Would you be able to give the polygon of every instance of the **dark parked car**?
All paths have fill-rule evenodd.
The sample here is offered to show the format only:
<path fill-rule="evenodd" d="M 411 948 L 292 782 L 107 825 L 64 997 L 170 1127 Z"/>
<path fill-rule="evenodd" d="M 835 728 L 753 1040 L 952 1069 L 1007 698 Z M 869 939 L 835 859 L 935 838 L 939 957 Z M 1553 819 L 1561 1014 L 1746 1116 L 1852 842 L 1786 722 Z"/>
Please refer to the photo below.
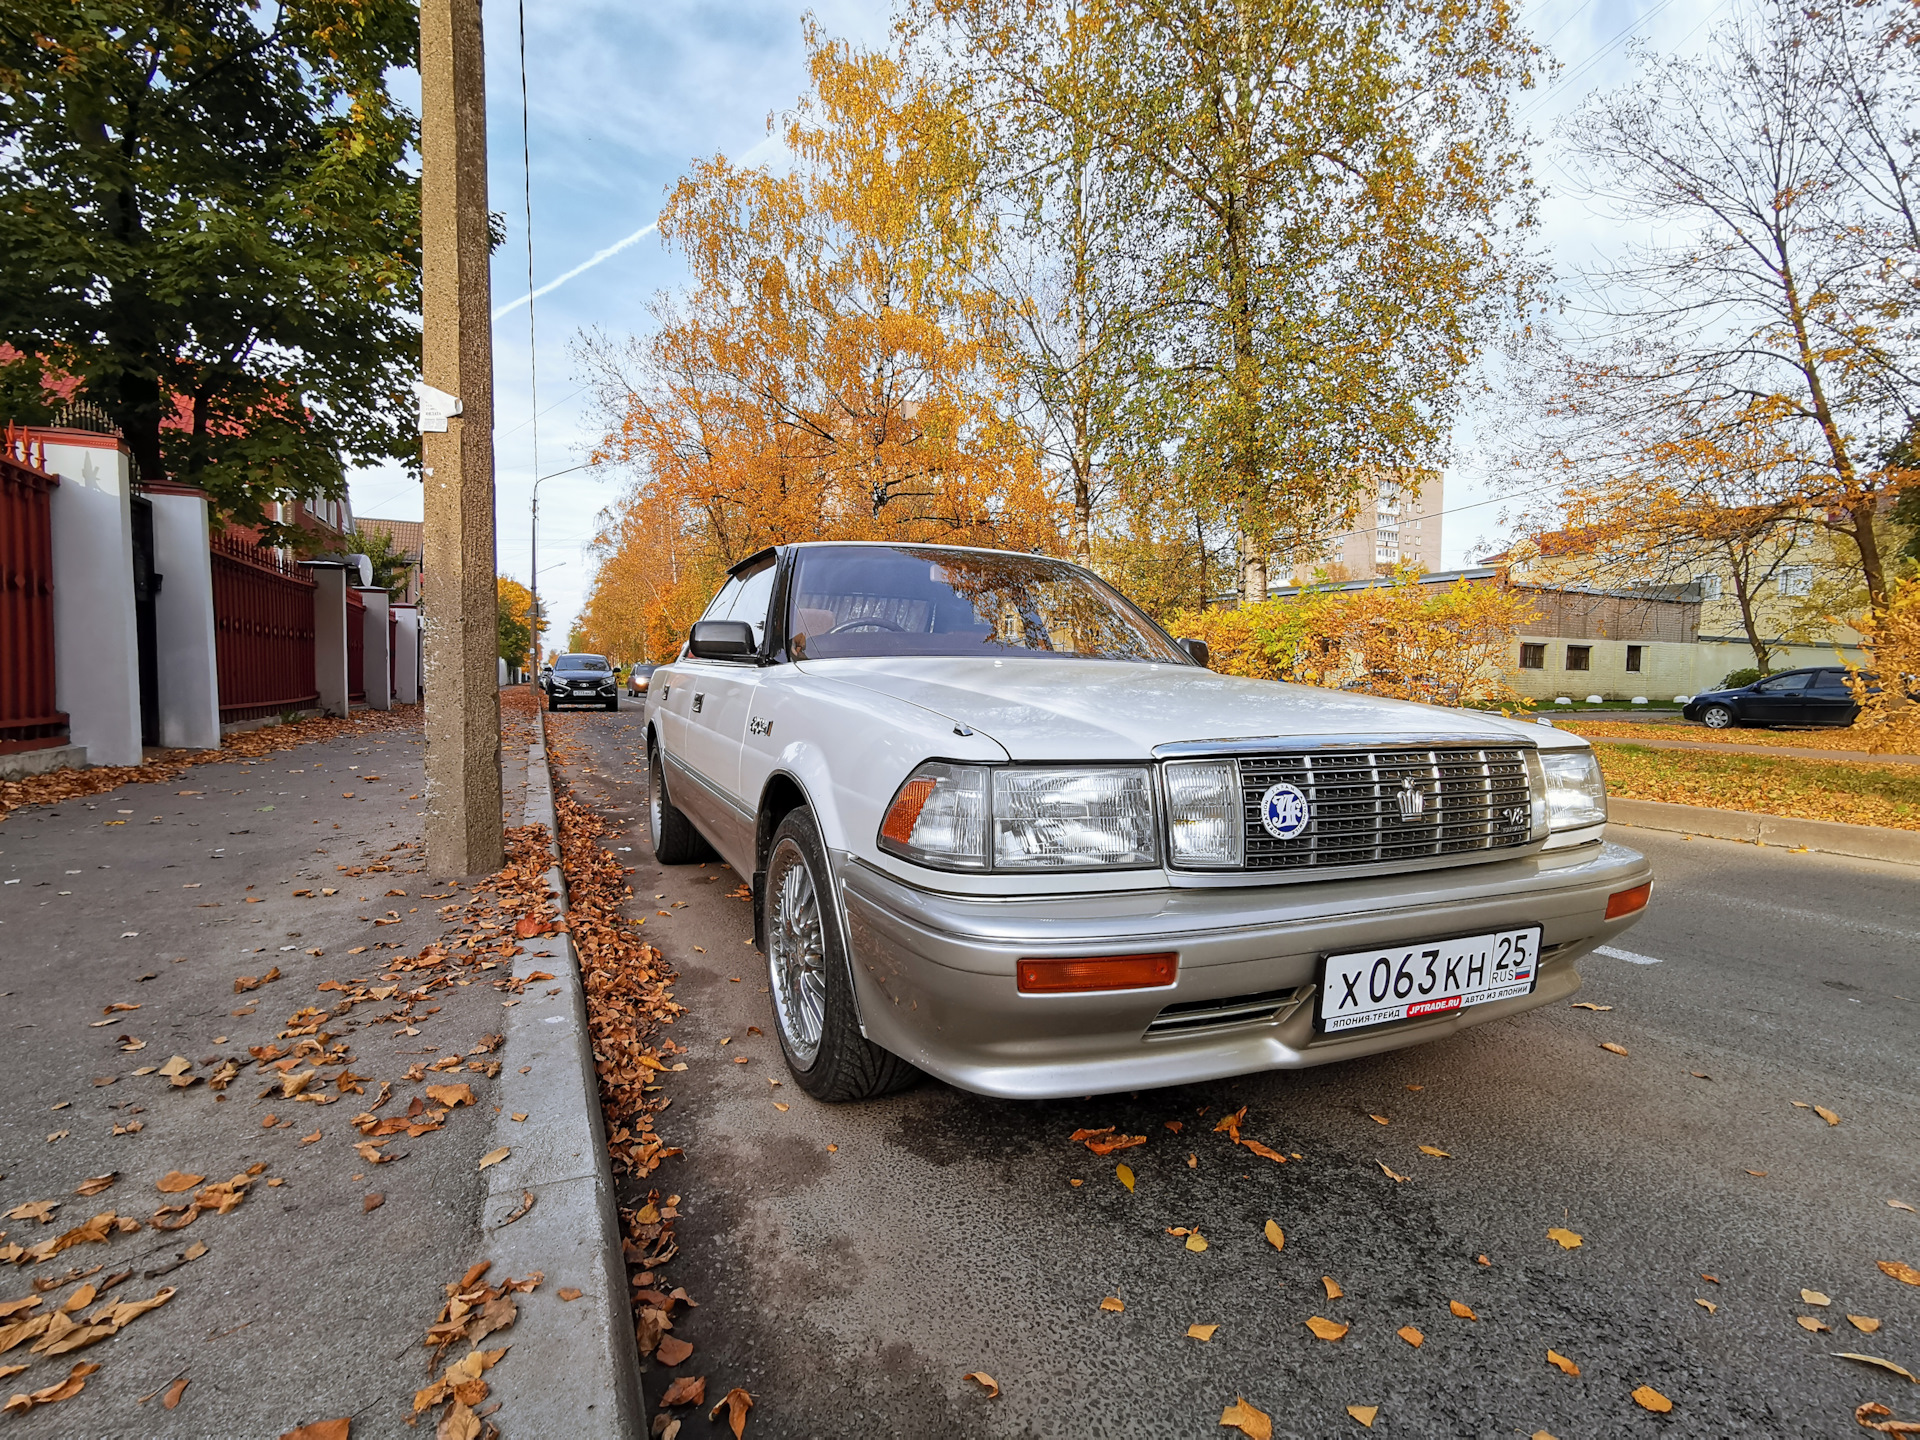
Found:
<path fill-rule="evenodd" d="M 653 663 L 644 662 L 633 665 L 629 672 L 626 683 L 626 689 L 629 696 L 643 696 L 648 692 L 651 675 L 659 667 Z"/>
<path fill-rule="evenodd" d="M 1843 667 L 1822 667 L 1795 670 L 1769 676 L 1745 686 L 1696 694 L 1682 710 L 1683 717 L 1716 729 L 1748 724 L 1851 726 L 1860 710 L 1848 683 L 1848 671 Z M 1862 676 L 1871 685 L 1874 676 Z"/>
<path fill-rule="evenodd" d="M 604 656 L 589 654 L 568 654 L 557 657 L 545 681 L 549 710 L 556 710 L 567 704 L 597 704 L 608 711 L 619 708 L 615 671 Z"/>

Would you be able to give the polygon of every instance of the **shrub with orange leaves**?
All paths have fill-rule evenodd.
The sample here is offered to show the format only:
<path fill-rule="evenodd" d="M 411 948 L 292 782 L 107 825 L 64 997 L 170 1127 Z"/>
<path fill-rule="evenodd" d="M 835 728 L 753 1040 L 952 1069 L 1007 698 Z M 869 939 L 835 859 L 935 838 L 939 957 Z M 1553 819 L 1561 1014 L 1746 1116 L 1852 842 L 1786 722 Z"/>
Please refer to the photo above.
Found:
<path fill-rule="evenodd" d="M 1524 593 L 1502 585 L 1461 581 L 1445 587 L 1421 583 L 1415 570 L 1402 566 L 1387 584 L 1356 590 L 1314 589 L 1233 610 L 1185 611 L 1171 621 L 1174 632 L 1208 641 L 1212 668 L 1223 673 L 1356 690 L 1442 706 L 1529 704 L 1504 677 L 1513 641 L 1520 628 L 1537 617 Z"/>

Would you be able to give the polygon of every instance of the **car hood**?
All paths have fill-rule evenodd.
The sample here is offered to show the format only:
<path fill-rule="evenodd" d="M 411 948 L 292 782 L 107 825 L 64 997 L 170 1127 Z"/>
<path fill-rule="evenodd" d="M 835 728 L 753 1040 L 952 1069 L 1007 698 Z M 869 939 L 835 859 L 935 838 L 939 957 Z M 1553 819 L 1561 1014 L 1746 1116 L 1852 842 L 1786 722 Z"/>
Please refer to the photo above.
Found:
<path fill-rule="evenodd" d="M 1155 746 L 1178 742 L 1260 738 L 1403 737 L 1500 743 L 1522 738 L 1548 746 L 1585 744 L 1576 737 L 1500 717 L 1306 686 L 1234 677 L 1188 666 L 1077 660 L 907 657 L 800 661 L 801 671 L 908 702 L 992 738 L 1015 760 L 1084 760 L 1149 758 Z"/>

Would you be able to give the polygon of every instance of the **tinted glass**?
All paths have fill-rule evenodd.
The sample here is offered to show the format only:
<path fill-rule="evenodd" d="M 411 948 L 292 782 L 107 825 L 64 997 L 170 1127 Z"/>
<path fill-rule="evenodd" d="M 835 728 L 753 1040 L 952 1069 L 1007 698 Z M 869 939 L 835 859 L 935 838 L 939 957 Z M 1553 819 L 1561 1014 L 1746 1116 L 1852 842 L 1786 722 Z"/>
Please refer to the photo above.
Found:
<path fill-rule="evenodd" d="M 1790 693 L 1806 690 L 1812 672 L 1797 672 L 1774 677 L 1758 684 L 1759 691 L 1771 694 Z"/>
<path fill-rule="evenodd" d="M 1843 670 L 1821 670 L 1813 687 L 1824 692 L 1848 693 L 1847 672 Z"/>
<path fill-rule="evenodd" d="M 792 579 L 788 633 L 795 658 L 926 655 L 995 656 L 1030 654 L 1177 664 L 1193 663 L 1150 620 L 1097 578 L 1070 564 L 1045 557 L 989 552 L 875 546 L 800 550 Z"/>
<path fill-rule="evenodd" d="M 610 667 L 605 657 L 581 654 L 561 656 L 556 663 L 556 669 L 576 671 L 608 672 Z"/>

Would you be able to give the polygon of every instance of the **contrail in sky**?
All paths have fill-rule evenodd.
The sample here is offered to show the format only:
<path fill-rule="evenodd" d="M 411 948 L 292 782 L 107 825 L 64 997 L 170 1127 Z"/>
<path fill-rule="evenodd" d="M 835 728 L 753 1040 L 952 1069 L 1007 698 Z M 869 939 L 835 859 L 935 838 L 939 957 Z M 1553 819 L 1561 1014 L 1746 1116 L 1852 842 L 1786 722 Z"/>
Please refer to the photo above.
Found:
<path fill-rule="evenodd" d="M 585 261 L 536 289 L 529 295 L 521 295 L 495 309 L 492 313 L 493 320 L 497 321 L 531 299 L 543 296 L 643 239 L 657 229 L 656 221 L 651 222 L 611 245 L 597 252 Z"/>

